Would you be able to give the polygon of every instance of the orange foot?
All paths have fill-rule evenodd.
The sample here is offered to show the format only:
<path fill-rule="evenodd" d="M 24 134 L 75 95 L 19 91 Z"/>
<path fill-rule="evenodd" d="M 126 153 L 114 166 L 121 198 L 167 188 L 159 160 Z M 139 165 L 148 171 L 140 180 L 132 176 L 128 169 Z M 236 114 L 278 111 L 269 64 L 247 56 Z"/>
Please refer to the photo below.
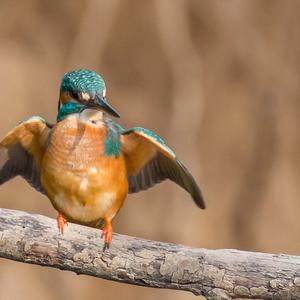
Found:
<path fill-rule="evenodd" d="M 67 221 L 62 213 L 59 212 L 57 219 L 57 223 L 58 227 L 60 233 L 63 234 L 64 232 L 64 226 L 68 224 Z"/>
<path fill-rule="evenodd" d="M 104 237 L 104 250 L 109 247 L 112 241 L 112 227 L 111 220 L 106 218 L 104 220 L 105 223 L 103 228 L 102 229 L 102 237 Z"/>

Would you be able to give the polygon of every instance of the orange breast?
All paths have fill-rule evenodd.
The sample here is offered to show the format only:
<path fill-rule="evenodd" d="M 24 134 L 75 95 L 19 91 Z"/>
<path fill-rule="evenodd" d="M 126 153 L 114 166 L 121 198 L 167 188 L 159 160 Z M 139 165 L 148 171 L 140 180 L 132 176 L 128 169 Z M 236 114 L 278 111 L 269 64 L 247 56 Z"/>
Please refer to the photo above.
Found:
<path fill-rule="evenodd" d="M 103 122 L 97 125 L 81 123 L 78 117 L 72 116 L 60 122 L 56 125 L 51 136 L 50 142 L 43 159 L 41 179 L 44 188 L 56 209 L 64 214 L 68 218 L 84 224 L 89 224 L 97 221 L 101 218 L 113 218 L 122 205 L 127 193 L 128 187 L 126 166 L 122 152 L 118 157 L 112 156 L 107 156 L 103 153 L 104 147 L 104 141 L 108 130 Z"/>

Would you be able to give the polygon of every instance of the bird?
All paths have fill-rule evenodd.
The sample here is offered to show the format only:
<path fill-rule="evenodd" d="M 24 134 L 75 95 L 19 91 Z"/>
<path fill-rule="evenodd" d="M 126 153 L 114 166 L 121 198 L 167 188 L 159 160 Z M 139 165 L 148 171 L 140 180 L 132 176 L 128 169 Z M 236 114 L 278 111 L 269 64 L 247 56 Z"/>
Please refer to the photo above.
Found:
<path fill-rule="evenodd" d="M 198 207 L 204 209 L 205 205 L 201 190 L 190 172 L 161 137 L 148 129 L 140 127 L 126 129 L 114 120 L 120 116 L 108 101 L 106 95 L 106 85 L 104 79 L 94 71 L 86 69 L 77 69 L 64 74 L 60 87 L 57 118 L 55 125 L 50 123 L 40 116 L 31 116 L 22 121 L 7 134 L 0 142 L 0 185 L 17 176 L 23 177 L 33 188 L 47 196 L 58 213 L 57 222 L 59 233 L 64 234 L 65 225 L 71 222 L 89 226 L 102 228 L 105 249 L 109 247 L 112 241 L 112 220 L 121 208 L 128 193 L 135 193 L 145 190 L 166 179 L 173 181 L 188 192 Z"/>

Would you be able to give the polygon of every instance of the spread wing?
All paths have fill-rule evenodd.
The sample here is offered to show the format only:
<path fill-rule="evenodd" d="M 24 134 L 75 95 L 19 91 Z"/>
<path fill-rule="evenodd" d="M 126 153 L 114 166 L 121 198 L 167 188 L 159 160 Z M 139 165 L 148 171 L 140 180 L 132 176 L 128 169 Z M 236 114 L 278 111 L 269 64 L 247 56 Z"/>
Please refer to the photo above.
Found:
<path fill-rule="evenodd" d="M 127 166 L 129 187 L 129 193 L 134 193 L 141 190 L 145 190 L 166 179 L 169 179 L 176 183 L 189 192 L 196 204 L 201 208 L 205 208 L 204 201 L 200 189 L 188 169 L 177 159 L 175 154 L 165 143 L 161 138 L 149 130 L 139 127 L 121 131 L 122 152 L 123 152 L 125 156 Z"/>
<path fill-rule="evenodd" d="M 35 116 L 29 118 L 21 123 L 7 134 L 0 143 L 0 185 L 18 175 L 22 176 L 25 179 L 37 190 L 42 192 L 40 181 L 40 169 L 42 157 L 47 146 L 47 142 L 51 127 L 45 120 L 40 117 Z"/>

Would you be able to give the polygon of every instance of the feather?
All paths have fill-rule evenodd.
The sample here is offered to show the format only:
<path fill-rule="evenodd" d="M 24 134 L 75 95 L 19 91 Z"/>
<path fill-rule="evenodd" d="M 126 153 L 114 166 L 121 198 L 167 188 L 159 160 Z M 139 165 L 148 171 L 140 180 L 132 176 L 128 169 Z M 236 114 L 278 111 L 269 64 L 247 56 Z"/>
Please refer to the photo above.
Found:
<path fill-rule="evenodd" d="M 199 207 L 204 209 L 205 205 L 201 191 L 192 175 L 179 159 L 177 159 L 175 153 L 166 144 L 161 138 L 149 130 L 141 127 L 136 127 L 134 128 L 122 131 L 121 136 L 122 150 L 125 156 L 128 174 L 129 193 L 135 193 L 141 190 L 145 190 L 166 179 L 171 180 L 189 192 L 194 201 Z"/>
<path fill-rule="evenodd" d="M 23 177 L 29 184 L 39 191 L 43 193 L 40 181 L 40 166 L 44 151 L 45 151 L 51 126 L 44 119 L 35 116 L 27 119 L 21 123 L 7 134 L 5 138 L 0 143 L 0 184 L 1 184 L 19 175 Z"/>

